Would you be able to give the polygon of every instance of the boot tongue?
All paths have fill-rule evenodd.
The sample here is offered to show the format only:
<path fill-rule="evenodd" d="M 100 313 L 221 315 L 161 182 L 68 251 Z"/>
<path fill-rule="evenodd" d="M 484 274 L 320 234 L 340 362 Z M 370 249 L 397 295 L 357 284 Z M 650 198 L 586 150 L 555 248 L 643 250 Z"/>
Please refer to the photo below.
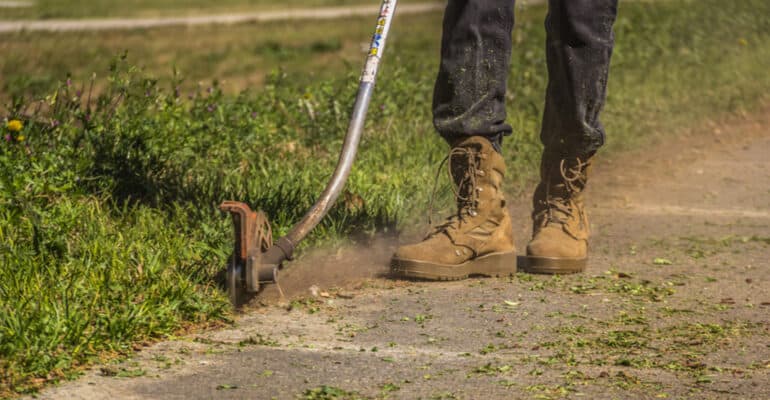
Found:
<path fill-rule="evenodd" d="M 459 216 L 461 217 L 472 212 L 476 201 L 476 194 L 477 180 L 481 172 L 479 169 L 480 153 L 472 146 L 465 146 L 453 149 L 449 159 L 449 169 L 455 189 L 455 194 Z"/>
<path fill-rule="evenodd" d="M 553 222 L 566 223 L 572 215 L 571 198 L 571 194 L 566 185 L 562 183 L 563 184 L 554 185 L 550 188 L 547 201 L 550 212 L 549 213 L 549 220 Z"/>

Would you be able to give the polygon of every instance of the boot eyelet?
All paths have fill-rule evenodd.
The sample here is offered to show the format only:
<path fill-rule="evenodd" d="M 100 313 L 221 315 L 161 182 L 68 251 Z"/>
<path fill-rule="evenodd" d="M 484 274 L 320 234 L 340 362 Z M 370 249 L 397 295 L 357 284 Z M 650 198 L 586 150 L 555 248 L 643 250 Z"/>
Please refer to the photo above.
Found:
<path fill-rule="evenodd" d="M 476 211 L 472 209 L 470 210 L 469 211 L 469 215 L 470 215 L 474 217 L 478 215 L 477 211 Z"/>
<path fill-rule="evenodd" d="M 476 189 L 478 192 L 482 192 L 483 190 L 483 188 L 481 187 L 477 187 Z"/>

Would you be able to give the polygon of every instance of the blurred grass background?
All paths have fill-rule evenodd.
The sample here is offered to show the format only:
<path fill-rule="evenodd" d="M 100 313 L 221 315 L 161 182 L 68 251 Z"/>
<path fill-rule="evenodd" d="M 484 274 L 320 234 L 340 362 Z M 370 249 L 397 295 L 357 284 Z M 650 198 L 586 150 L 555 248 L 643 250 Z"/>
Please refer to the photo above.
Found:
<path fill-rule="evenodd" d="M 28 0 L 29 6 L 22 7 L 4 8 L 0 7 L 0 19 L 55 19 L 78 18 L 104 18 L 147 17 L 193 15 L 203 15 L 216 13 L 250 12 L 267 10 L 299 8 L 366 5 L 365 4 L 375 5 L 379 4 L 370 0 L 222 0 L 217 1 L 201 0 L 125 0 L 121 1 L 107 0 Z M 418 2 L 420 0 L 400 0 L 402 4 Z"/>
<path fill-rule="evenodd" d="M 76 374 L 80 367 L 107 355 L 129 353 L 133 342 L 168 336 L 187 327 L 221 323 L 229 318 L 228 304 L 215 279 L 231 249 L 231 222 L 215 208 L 224 199 L 238 199 L 267 211 L 278 235 L 286 232 L 316 199 L 336 161 L 374 18 L 348 18 L 337 20 L 86 33 L 22 33 L 2 35 L 0 42 L 0 118 L 4 118 L 0 155 L 0 397 L 33 391 L 47 382 Z M 616 29 L 617 40 L 604 119 L 609 136 L 605 154 L 645 145 L 649 140 L 732 113 L 751 112 L 768 95 L 770 56 L 770 5 L 766 0 L 622 2 Z M 342 200 L 309 239 L 308 245 L 330 244 L 354 234 L 359 241 L 381 232 L 397 233 L 423 222 L 436 167 L 447 151 L 430 124 L 431 91 L 438 61 L 441 14 L 397 15 L 358 157 Z M 513 194 L 528 191 L 541 150 L 537 138 L 546 81 L 542 5 L 519 8 L 507 106 L 515 134 L 505 142 L 504 151 L 509 168 L 508 190 Z M 451 191 L 444 189 L 441 204 L 448 206 Z M 18 131 L 11 120 L 19 120 L 24 126 Z"/>

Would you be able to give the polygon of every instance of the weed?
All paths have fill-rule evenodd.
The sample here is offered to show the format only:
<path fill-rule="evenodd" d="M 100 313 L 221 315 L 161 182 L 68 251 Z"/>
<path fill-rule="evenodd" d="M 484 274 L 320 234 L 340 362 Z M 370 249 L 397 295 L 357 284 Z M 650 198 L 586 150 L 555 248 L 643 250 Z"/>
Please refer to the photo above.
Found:
<path fill-rule="evenodd" d="M 250 336 L 246 339 L 239 341 L 237 345 L 241 347 L 256 345 L 261 346 L 275 347 L 280 346 L 279 342 L 269 337 L 264 336 L 260 334 L 254 336 Z"/>
<path fill-rule="evenodd" d="M 108 376 L 122 378 L 129 378 L 140 377 L 146 375 L 146 371 L 140 368 L 130 369 L 132 368 L 119 368 L 109 366 L 103 367 L 100 370 L 102 376 Z"/>
<path fill-rule="evenodd" d="M 400 388 L 398 385 L 389 382 L 382 385 L 380 389 L 381 389 L 381 393 L 385 396 L 389 393 L 394 392 L 400 390 Z"/>
<path fill-rule="evenodd" d="M 366 398 L 356 392 L 348 391 L 332 386 L 321 385 L 323 386 L 305 390 L 298 398 L 305 400 L 362 400 Z"/>
<path fill-rule="evenodd" d="M 215 208 L 224 199 L 239 199 L 268 212 L 275 235 L 283 236 L 315 201 L 335 163 L 357 84 L 351 67 L 323 79 L 300 79 L 307 71 L 269 73 L 261 91 L 227 95 L 220 85 L 183 87 L 180 76 L 158 79 L 135 68 L 123 56 L 113 59 L 106 78 L 69 81 L 62 70 L 47 69 L 44 75 L 53 77 L 40 84 L 31 77 L 41 59 L 79 63 L 94 56 L 77 55 L 24 57 L 23 46 L 38 42 L 69 49 L 92 49 L 99 46 L 59 46 L 60 36 L 22 34 L 1 42 L 3 91 L 13 98 L 4 109 L 0 129 L 14 140 L 0 142 L 0 366 L 0 394 L 33 392 L 45 381 L 65 378 L 103 354 L 129 354 L 132 342 L 157 340 L 187 327 L 228 321 L 228 305 L 217 280 L 232 248 L 230 221 Z M 689 3 L 626 4 L 616 24 L 617 41 L 604 122 L 613 139 L 606 150 L 642 145 L 654 133 L 700 120 L 702 116 L 751 108 L 770 84 L 764 61 L 770 54 L 766 18 L 769 2 L 762 0 L 733 2 L 704 1 Z M 407 230 L 427 204 L 434 172 L 425 166 L 439 164 L 447 149 L 432 131 L 429 103 L 437 60 L 422 55 L 439 50 L 438 31 L 430 34 L 394 36 L 394 52 L 378 83 L 356 165 L 345 188 L 349 192 L 303 245 L 310 246 L 356 233 Z M 547 77 L 541 55 L 542 27 L 530 22 L 545 15 L 542 7 L 524 18 L 516 34 L 523 40 L 509 78 L 516 101 L 509 104 L 509 121 L 517 133 L 506 140 L 506 159 L 513 179 L 506 189 L 519 192 L 534 175 L 541 148 L 537 135 Z M 564 286 L 576 294 L 602 290 L 658 302 L 674 294 L 670 286 L 631 279 L 581 282 L 519 275 L 514 279 L 543 291 Z M 348 45 L 330 42 L 283 44 L 282 57 L 304 67 L 307 55 L 325 53 Z M 617 333 L 602 339 L 619 349 L 645 344 L 645 339 Z M 729 239 L 764 246 L 770 242 L 766 236 Z M 438 201 L 445 209 L 452 201 L 448 188 Z M 440 15 L 425 15 L 414 21 L 438 22 Z M 301 309 L 317 313 L 318 304 L 296 304 Z M 305 395 L 332 395 L 329 387 Z M 745 38 L 746 46 L 735 46 L 736 37 Z M 138 48 L 150 43 L 141 33 Z M 706 329 L 699 337 L 720 336 Z M 254 27 L 231 28 L 240 34 Z M 209 63 L 198 59 L 189 69 Z"/>
<path fill-rule="evenodd" d="M 454 394 L 454 393 L 446 391 L 442 392 L 439 392 L 431 394 L 430 399 L 433 400 L 455 400 L 459 398 Z"/>
<path fill-rule="evenodd" d="M 497 348 L 494 344 L 488 344 L 479 351 L 479 354 L 484 355 L 486 355 L 494 352 L 498 350 L 498 346 Z"/>
<path fill-rule="evenodd" d="M 315 299 L 309 298 L 302 299 L 296 299 L 291 301 L 287 307 L 287 311 L 291 311 L 296 309 L 301 310 L 305 310 L 309 314 L 314 314 L 320 311 L 320 306 L 321 302 Z"/>
<path fill-rule="evenodd" d="M 231 390 L 238 389 L 238 387 L 237 385 L 229 384 L 221 384 L 216 386 L 216 390 Z"/>
<path fill-rule="evenodd" d="M 647 341 L 643 339 L 644 335 L 642 332 L 630 330 L 626 330 L 624 331 L 611 331 L 607 332 L 605 337 L 599 339 L 599 341 L 603 346 L 618 348 L 641 348 L 646 346 Z"/>
<path fill-rule="evenodd" d="M 656 258 L 653 260 L 653 264 L 656 265 L 672 265 L 672 261 L 666 258 Z"/>
<path fill-rule="evenodd" d="M 496 375 L 506 373 L 512 370 L 513 367 L 511 365 L 507 364 L 496 365 L 491 363 L 488 363 L 482 366 L 474 368 L 468 376 L 475 375 Z"/>

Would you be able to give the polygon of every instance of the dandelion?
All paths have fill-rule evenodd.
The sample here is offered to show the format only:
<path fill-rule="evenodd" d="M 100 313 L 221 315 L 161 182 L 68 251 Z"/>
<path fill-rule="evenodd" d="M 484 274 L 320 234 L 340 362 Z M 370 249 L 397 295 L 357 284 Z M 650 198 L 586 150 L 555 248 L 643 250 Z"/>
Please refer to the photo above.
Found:
<path fill-rule="evenodd" d="M 18 135 L 16 138 L 17 141 L 19 142 L 23 142 L 25 140 L 25 136 L 23 135 Z"/>
<path fill-rule="evenodd" d="M 6 127 L 9 131 L 17 132 L 21 131 L 23 127 L 23 123 L 20 120 L 14 119 L 7 122 Z"/>

